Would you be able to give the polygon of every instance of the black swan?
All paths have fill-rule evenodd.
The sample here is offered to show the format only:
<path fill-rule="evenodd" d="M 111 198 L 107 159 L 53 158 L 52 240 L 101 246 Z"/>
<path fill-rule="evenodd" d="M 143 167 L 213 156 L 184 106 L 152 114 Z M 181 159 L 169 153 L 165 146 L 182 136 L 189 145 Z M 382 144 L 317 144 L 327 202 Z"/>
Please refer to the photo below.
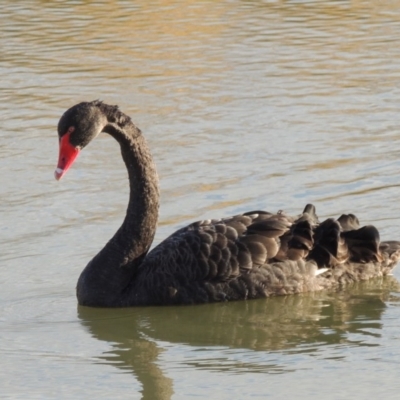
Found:
<path fill-rule="evenodd" d="M 70 167 L 80 151 L 101 132 L 107 132 L 119 142 L 123 159 L 129 173 L 130 195 L 126 216 L 122 225 L 101 251 L 92 259 L 80 275 L 77 285 L 78 304 L 89 306 L 114 307 L 148 305 L 188 304 L 249 299 L 327 289 L 335 289 L 349 283 L 389 274 L 400 259 L 400 241 L 381 242 L 376 228 L 372 226 L 360 227 L 356 216 L 349 214 L 319 222 L 313 205 L 307 205 L 302 214 L 294 218 L 280 211 L 274 214 L 263 211 L 253 211 L 227 218 L 195 222 L 177 231 L 149 252 L 154 236 L 158 217 L 159 197 L 157 172 L 145 140 L 141 132 L 117 106 L 111 106 L 99 101 L 79 103 L 67 110 L 58 123 L 60 150 L 55 176 L 58 181 Z"/>

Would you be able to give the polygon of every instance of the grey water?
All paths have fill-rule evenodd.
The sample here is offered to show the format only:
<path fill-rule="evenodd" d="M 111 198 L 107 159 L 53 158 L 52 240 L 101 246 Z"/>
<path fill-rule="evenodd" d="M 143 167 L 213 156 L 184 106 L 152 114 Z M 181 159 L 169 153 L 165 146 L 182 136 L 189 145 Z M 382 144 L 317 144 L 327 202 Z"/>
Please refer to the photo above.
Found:
<path fill-rule="evenodd" d="M 160 175 L 162 202 L 155 244 L 186 223 L 199 219 L 228 216 L 254 209 L 299 213 L 308 202 L 314 203 L 321 218 L 352 212 L 365 224 L 375 224 L 384 239 L 400 239 L 400 116 L 400 7 L 396 1 L 233 0 L 224 2 L 171 0 L 105 1 L 2 1 L 0 8 L 0 118 L 0 216 L 0 399 L 125 399 L 266 399 L 345 399 L 398 398 L 400 357 L 400 268 L 387 278 L 358 284 L 336 293 L 316 293 L 254 301 L 189 307 L 109 309 L 77 308 L 75 284 L 81 270 L 118 228 L 126 208 L 128 193 L 127 176 L 116 143 L 105 134 L 89 145 L 63 180 L 56 183 L 53 174 L 58 155 L 57 122 L 62 113 L 77 102 L 98 99 L 120 106 L 144 132 L 151 147 Z"/>

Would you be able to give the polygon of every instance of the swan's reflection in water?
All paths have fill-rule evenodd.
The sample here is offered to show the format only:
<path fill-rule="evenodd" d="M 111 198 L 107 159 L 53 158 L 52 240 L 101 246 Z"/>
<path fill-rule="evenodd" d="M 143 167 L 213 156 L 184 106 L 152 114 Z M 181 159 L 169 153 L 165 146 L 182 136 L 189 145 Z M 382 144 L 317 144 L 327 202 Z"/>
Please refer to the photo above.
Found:
<path fill-rule="evenodd" d="M 133 372 L 142 385 L 143 399 L 170 399 L 173 392 L 173 383 L 159 363 L 159 357 L 166 345 L 194 348 L 198 355 L 182 357 L 181 363 L 185 367 L 245 373 L 245 372 L 282 373 L 296 370 L 296 365 L 285 365 L 285 354 L 303 354 L 319 357 L 320 350 L 325 346 L 378 346 L 383 324 L 382 317 L 387 301 L 399 302 L 399 298 L 395 293 L 400 291 L 400 284 L 393 276 L 356 284 L 344 291 L 336 293 L 314 293 L 252 301 L 183 307 L 156 307 L 121 309 L 98 309 L 78 307 L 79 318 L 95 338 L 112 343 L 112 350 L 98 357 L 103 362 Z M 347 357 L 341 351 L 337 358 Z"/>

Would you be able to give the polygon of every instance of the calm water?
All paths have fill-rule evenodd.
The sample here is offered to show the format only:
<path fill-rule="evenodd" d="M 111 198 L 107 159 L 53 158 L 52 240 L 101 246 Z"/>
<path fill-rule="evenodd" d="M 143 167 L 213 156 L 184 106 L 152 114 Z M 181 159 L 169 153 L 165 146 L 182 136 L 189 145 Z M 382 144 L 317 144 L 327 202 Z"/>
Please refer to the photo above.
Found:
<path fill-rule="evenodd" d="M 341 293 L 320 293 L 248 302 L 191 307 L 108 310 L 77 308 L 74 289 L 80 271 L 121 223 L 127 200 L 127 179 L 117 145 L 105 134 L 89 146 L 62 182 L 52 179 L 58 152 L 56 125 L 63 111 L 77 102 L 99 98 L 119 105 L 145 131 L 161 177 L 162 205 L 156 243 L 184 224 L 201 218 L 220 217 L 258 208 L 298 213 L 308 201 L 315 203 L 322 218 L 355 211 L 363 223 L 375 223 L 384 238 L 400 239 L 399 169 L 400 129 L 400 8 L 397 1 L 271 1 L 81 1 L 59 2 L 4 0 L 0 7 L 1 71 L 0 112 L 1 119 L 0 166 L 1 201 L 0 258 L 0 397 L 6 399 L 128 398 L 133 399 L 238 399 L 242 398 L 301 399 L 398 398 L 400 353 L 400 269 L 386 279 L 356 285 Z"/>

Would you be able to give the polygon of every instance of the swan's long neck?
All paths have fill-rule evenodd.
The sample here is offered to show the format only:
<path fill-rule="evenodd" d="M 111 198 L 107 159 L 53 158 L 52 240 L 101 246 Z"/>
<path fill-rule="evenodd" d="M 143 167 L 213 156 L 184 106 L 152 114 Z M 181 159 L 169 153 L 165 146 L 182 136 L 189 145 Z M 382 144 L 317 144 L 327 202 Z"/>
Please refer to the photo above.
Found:
<path fill-rule="evenodd" d="M 123 306 L 125 292 L 132 288 L 137 270 L 148 251 L 153 241 L 158 217 L 159 197 L 157 172 L 145 140 L 140 131 L 127 116 L 115 108 L 101 104 L 102 110 L 107 117 L 108 123 L 102 130 L 114 137 L 120 144 L 122 156 L 128 171 L 130 186 L 130 196 L 126 216 L 120 228 L 105 246 L 90 262 L 80 276 L 77 287 L 78 304 L 96 306 Z"/>

